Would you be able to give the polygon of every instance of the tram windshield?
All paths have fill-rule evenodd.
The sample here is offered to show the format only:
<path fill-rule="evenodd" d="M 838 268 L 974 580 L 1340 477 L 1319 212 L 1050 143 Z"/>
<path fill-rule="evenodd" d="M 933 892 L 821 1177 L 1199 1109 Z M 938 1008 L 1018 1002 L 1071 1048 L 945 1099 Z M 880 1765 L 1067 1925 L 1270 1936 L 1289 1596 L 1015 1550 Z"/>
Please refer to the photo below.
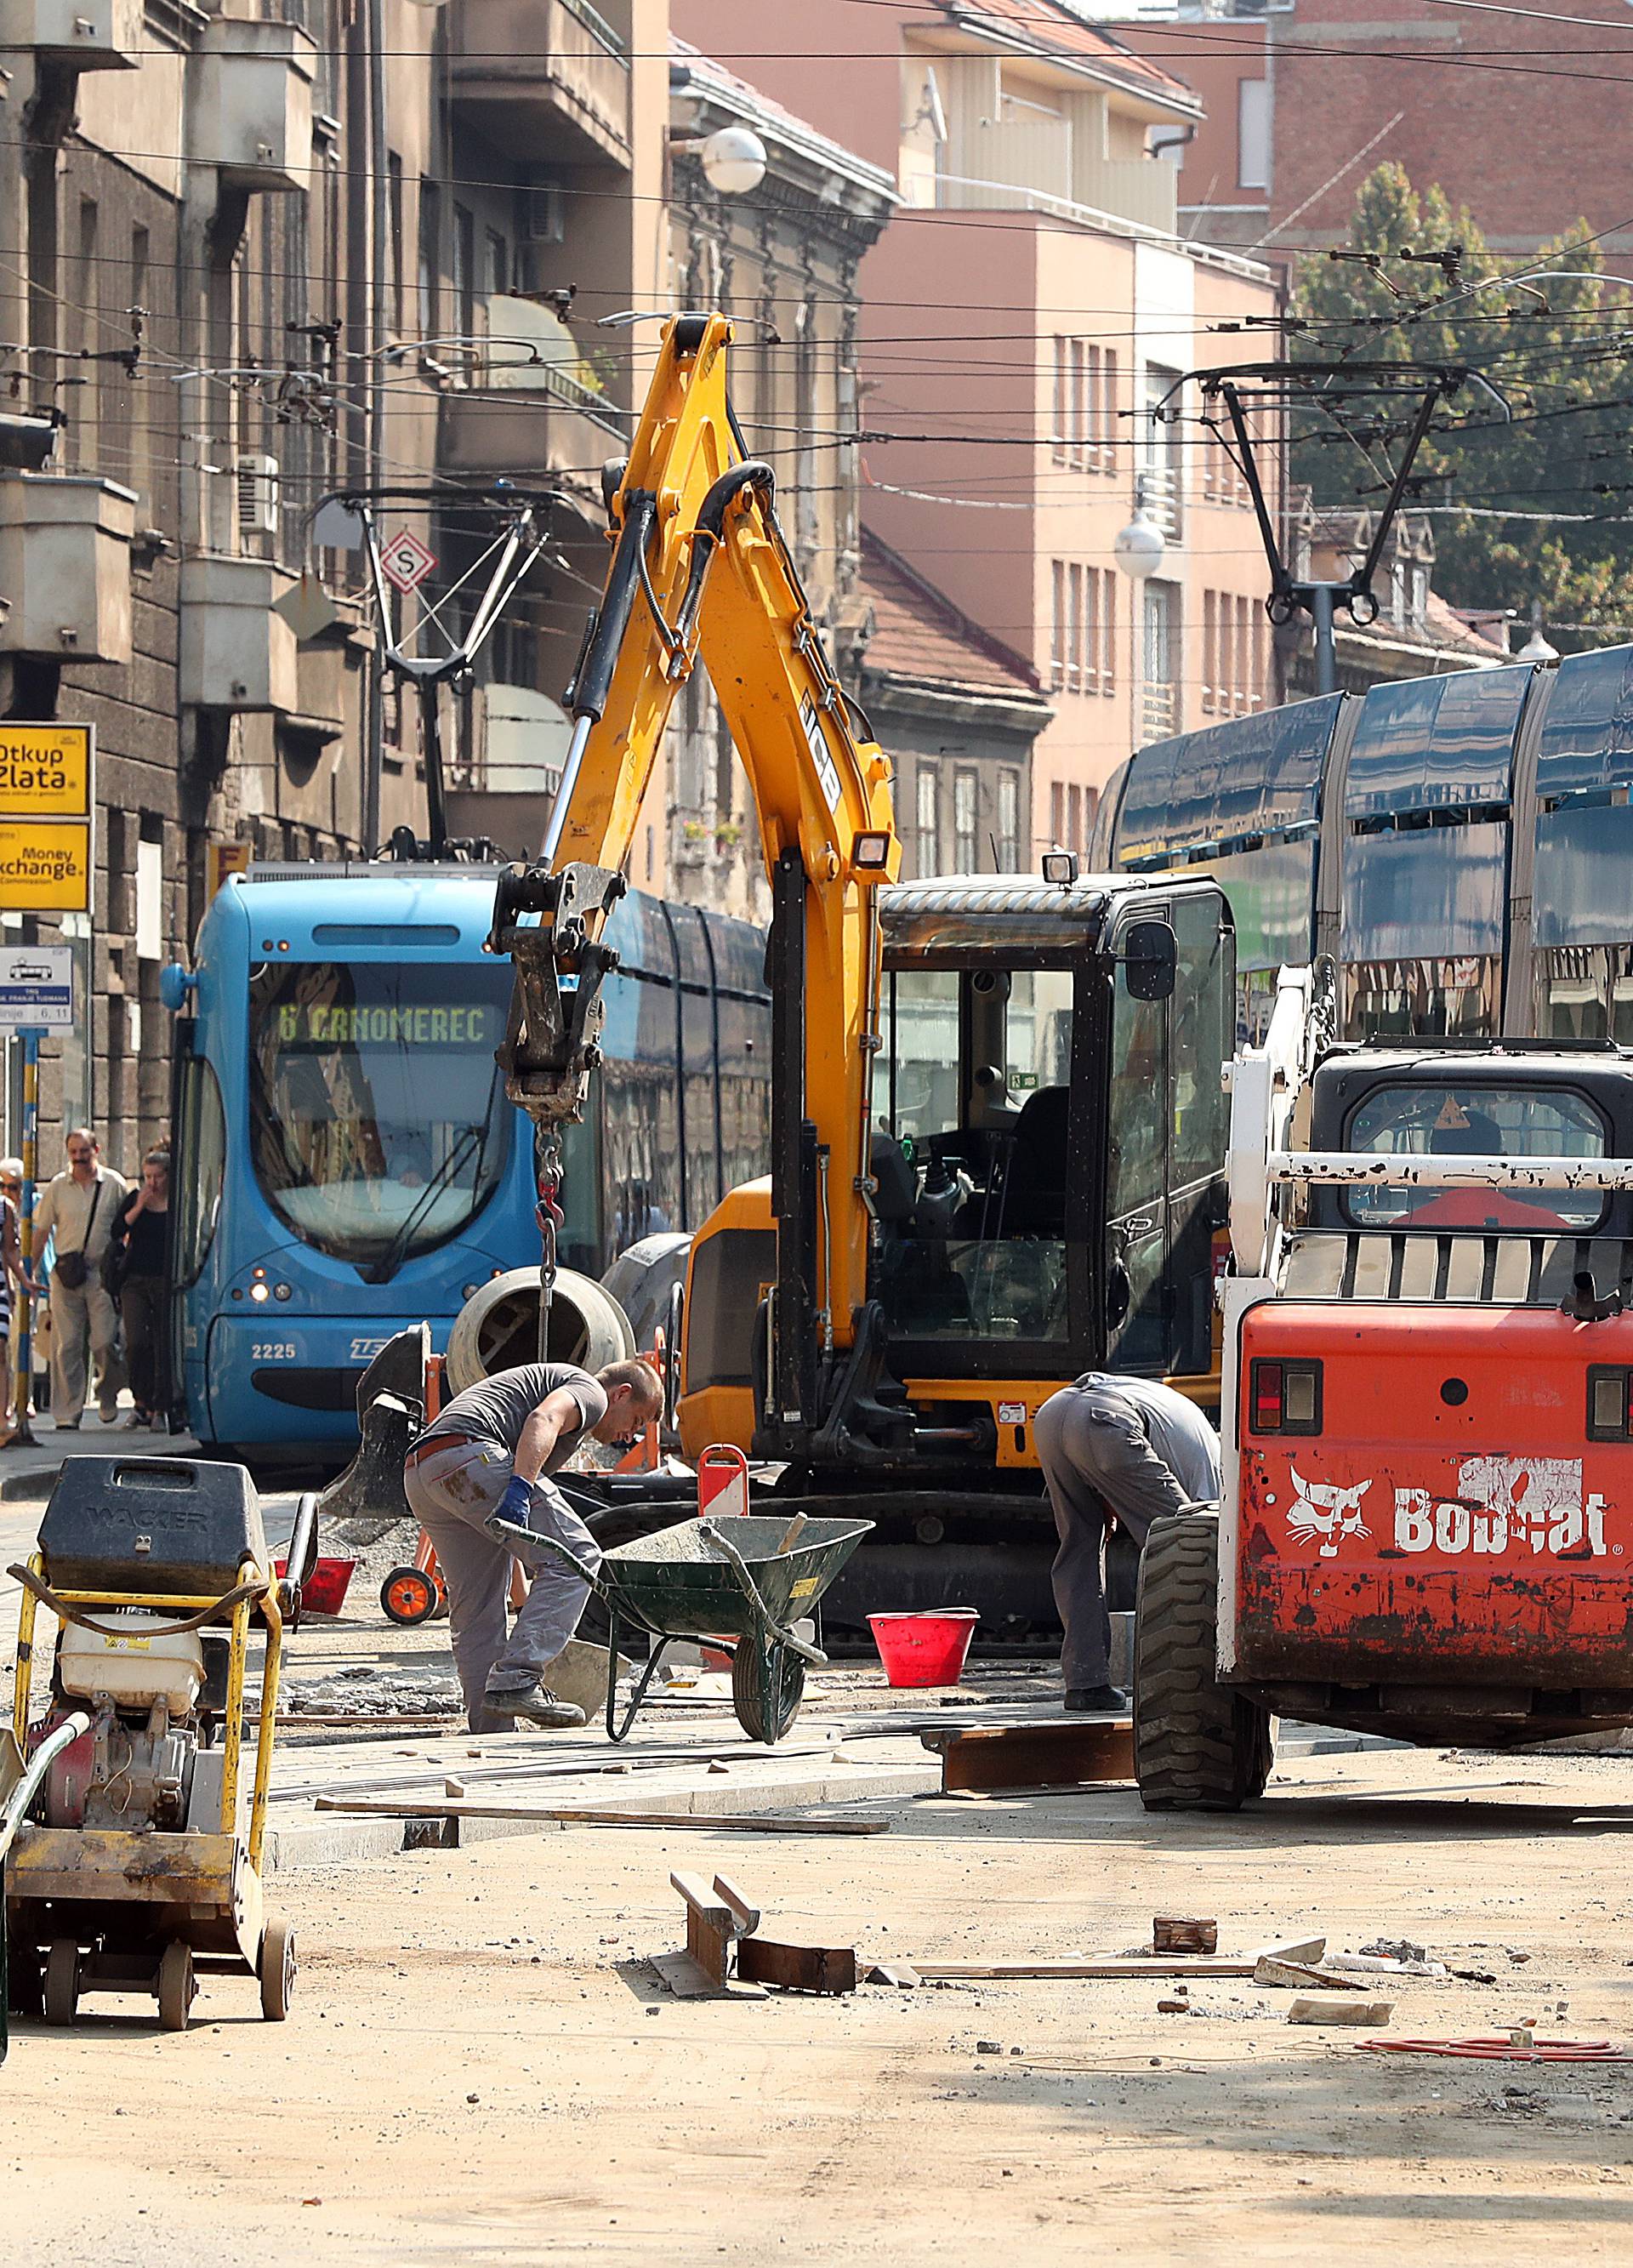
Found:
<path fill-rule="evenodd" d="M 512 1116 L 493 1057 L 504 1029 L 511 982 L 508 963 L 261 962 L 249 981 L 249 1089 L 252 1160 L 260 1186 L 281 1219 L 304 1241 L 386 1279 L 406 1261 L 457 1235 L 491 1198 L 504 1171 Z"/>

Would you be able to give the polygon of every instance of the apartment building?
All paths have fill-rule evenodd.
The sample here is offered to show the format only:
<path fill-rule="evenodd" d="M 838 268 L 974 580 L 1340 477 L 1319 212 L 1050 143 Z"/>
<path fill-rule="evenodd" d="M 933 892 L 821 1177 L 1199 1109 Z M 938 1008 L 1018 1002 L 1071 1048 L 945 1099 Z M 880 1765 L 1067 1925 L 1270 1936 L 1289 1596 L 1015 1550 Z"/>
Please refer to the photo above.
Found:
<path fill-rule="evenodd" d="M 61 1123 L 92 1120 L 128 1163 L 168 1116 L 168 1020 L 157 1000 L 159 966 L 186 946 L 223 865 L 246 857 L 353 855 L 426 818 L 420 716 L 387 673 L 356 524 L 314 515 L 328 493 L 371 491 L 383 532 L 415 534 L 438 558 L 430 580 L 394 601 L 393 638 L 411 646 L 437 606 L 458 629 L 460 572 L 486 537 L 478 510 L 432 500 L 501 474 L 554 489 L 550 576 L 533 582 L 482 667 L 531 689 L 565 680 L 586 575 L 602 571 L 597 469 L 627 430 L 632 367 L 563 335 L 548 295 L 595 314 L 658 299 L 666 286 L 666 7 L 654 0 L 454 0 L 430 9 L 400 0 L 309 0 L 219 14 L 157 0 L 116 0 L 91 14 L 44 0 L 5 16 L 7 108 L 23 138 L 22 162 L 0 172 L 0 328 L 16 431 L 0 438 L 0 705 L 11 720 L 92 725 L 97 746 L 94 902 L 86 915 L 0 914 L 11 940 L 68 941 L 77 961 L 77 1027 L 46 1046 L 40 1092 L 48 1154 Z M 455 788 L 487 761 L 488 702 L 446 697 Z M 15 1065 L 5 1138 L 17 1140 Z"/>
<path fill-rule="evenodd" d="M 1199 423 L 1201 400 L 1189 372 L 1247 357 L 1218 328 L 1275 312 L 1276 280 L 1262 264 L 1177 236 L 1173 151 L 1201 124 L 1194 92 L 1109 32 L 1047 0 L 881 1 L 864 9 L 824 0 L 787 17 L 734 0 L 674 0 L 676 27 L 727 63 L 753 53 L 755 77 L 896 179 L 903 206 L 862 265 L 862 509 L 865 525 L 969 620 L 1029 664 L 1055 712 L 1033 745 L 1030 847 L 1085 847 L 1100 784 L 1134 742 L 1274 699 L 1263 561 L 1245 486 L 1217 438 Z M 1116 542 L 1139 504 L 1163 534 L 1161 563 L 1143 583 L 1119 571 Z"/>

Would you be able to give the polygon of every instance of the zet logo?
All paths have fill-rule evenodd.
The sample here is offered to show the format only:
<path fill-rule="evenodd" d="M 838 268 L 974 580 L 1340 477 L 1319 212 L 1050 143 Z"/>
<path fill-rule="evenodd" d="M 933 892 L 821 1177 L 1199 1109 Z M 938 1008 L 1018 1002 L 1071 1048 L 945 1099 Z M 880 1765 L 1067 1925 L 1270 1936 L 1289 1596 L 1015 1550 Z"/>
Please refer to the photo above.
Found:
<path fill-rule="evenodd" d="M 1444 1494 L 1426 1487 L 1396 1486 L 1394 1490 L 1392 1556 L 1434 1551 L 1445 1557 L 1563 1556 L 1590 1559 L 1609 1557 L 1603 1528 L 1607 1499 L 1600 1492 L 1584 1493 L 1582 1460 L 1477 1455 L 1459 1465 L 1454 1491 Z M 1290 1533 L 1301 1544 L 1319 1540 L 1319 1557 L 1335 1558 L 1344 1540 L 1372 1535 L 1361 1503 L 1374 1485 L 1372 1478 L 1348 1486 L 1310 1481 L 1291 1466 L 1295 1498 L 1285 1514 Z"/>
<path fill-rule="evenodd" d="M 369 1362 L 381 1353 L 389 1342 L 386 1336 L 352 1336 L 349 1344 L 349 1360 Z"/>

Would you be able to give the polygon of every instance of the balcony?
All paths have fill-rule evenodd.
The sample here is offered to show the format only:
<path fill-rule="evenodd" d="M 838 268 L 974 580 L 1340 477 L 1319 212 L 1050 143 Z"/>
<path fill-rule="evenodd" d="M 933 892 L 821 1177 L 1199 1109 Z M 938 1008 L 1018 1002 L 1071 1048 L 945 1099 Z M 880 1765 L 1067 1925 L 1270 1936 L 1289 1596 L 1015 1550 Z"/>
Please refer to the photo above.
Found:
<path fill-rule="evenodd" d="M 439 463 L 449 472 L 525 478 L 596 464 L 627 446 L 627 427 L 581 360 L 578 343 L 553 312 L 510 295 L 493 295 L 487 303 L 487 335 L 481 353 L 471 361 L 468 376 L 451 384 L 441 402 Z"/>
<path fill-rule="evenodd" d="M 587 0 L 454 0 L 450 23 L 450 64 L 454 99 L 476 112 L 478 128 L 512 157 L 535 162 L 545 156 L 578 161 L 612 158 L 627 166 L 630 159 L 630 66 L 623 43 Z M 565 147 L 558 146 L 548 128 L 550 116 L 565 129 Z"/>
<path fill-rule="evenodd" d="M 68 63 L 79 70 L 138 68 L 144 42 L 143 0 L 0 0 L 0 48 L 28 50 Z"/>
<path fill-rule="evenodd" d="M 129 558 L 136 500 L 135 491 L 96 477 L 21 474 L 0 478 L 0 596 L 10 608 L 0 625 L 0 652 L 70 662 L 129 664 L 132 657 L 132 608 Z"/>
<path fill-rule="evenodd" d="M 268 561 L 208 554 L 185 559 L 180 571 L 180 698 L 183 705 L 242 713 L 298 713 L 299 692 L 297 640 L 294 630 L 273 608 L 291 580 Z"/>
<path fill-rule="evenodd" d="M 305 32 L 288 24 L 217 16 L 205 26 L 189 64 L 187 157 L 192 166 L 214 169 L 223 186 L 247 191 L 306 191 L 310 178 L 315 44 Z"/>

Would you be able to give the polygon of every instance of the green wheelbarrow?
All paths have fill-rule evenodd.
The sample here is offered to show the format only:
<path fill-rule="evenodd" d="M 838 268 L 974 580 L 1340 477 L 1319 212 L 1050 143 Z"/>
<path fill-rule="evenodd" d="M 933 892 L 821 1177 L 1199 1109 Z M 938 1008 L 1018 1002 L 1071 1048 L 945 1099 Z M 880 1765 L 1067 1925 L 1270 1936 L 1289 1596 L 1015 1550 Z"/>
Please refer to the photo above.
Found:
<path fill-rule="evenodd" d="M 606 1606 L 609 1624 L 606 1720 L 608 1737 L 616 1743 L 627 1737 L 670 1640 L 726 1641 L 732 1645 L 733 1705 L 739 1721 L 750 1739 L 774 1744 L 789 1729 L 801 1704 L 807 1665 L 826 1666 L 827 1656 L 788 1626 L 812 1611 L 873 1523 L 863 1520 L 750 1515 L 693 1519 L 607 1551 L 596 1572 L 563 1543 L 516 1524 L 495 1519 L 489 1531 L 535 1552 L 543 1548 L 573 1569 Z M 644 1630 L 655 1640 L 621 1721 L 616 1710 L 620 1624 Z"/>

